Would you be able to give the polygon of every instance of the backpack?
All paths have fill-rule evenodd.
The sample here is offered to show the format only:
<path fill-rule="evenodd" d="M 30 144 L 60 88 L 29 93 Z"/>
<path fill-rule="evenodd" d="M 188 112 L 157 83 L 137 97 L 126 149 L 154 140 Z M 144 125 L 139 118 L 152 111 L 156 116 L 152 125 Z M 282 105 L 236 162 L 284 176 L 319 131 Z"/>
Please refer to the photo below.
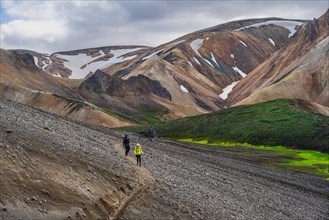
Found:
<path fill-rule="evenodd" d="M 129 145 L 130 139 L 126 137 L 124 137 L 123 140 L 123 144 L 125 147 L 129 147 Z"/>

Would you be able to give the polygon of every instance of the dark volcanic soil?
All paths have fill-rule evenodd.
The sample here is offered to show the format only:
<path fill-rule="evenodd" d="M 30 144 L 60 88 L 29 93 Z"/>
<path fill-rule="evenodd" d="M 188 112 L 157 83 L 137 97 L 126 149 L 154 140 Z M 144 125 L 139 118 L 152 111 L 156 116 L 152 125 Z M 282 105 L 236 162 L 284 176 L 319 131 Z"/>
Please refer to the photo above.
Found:
<path fill-rule="evenodd" d="M 0 128 L 0 176 L 1 180 L 0 199 L 0 219 L 143 219 L 329 219 L 329 182 L 320 178 L 291 172 L 272 170 L 241 160 L 246 156 L 232 155 L 223 152 L 197 149 L 194 146 L 161 140 L 150 140 L 131 134 L 132 144 L 140 143 L 143 147 L 142 167 L 137 167 L 131 151 L 129 157 L 125 157 L 121 144 L 122 134 L 109 129 L 87 126 L 47 113 L 1 99 L 0 104 L 1 119 Z"/>

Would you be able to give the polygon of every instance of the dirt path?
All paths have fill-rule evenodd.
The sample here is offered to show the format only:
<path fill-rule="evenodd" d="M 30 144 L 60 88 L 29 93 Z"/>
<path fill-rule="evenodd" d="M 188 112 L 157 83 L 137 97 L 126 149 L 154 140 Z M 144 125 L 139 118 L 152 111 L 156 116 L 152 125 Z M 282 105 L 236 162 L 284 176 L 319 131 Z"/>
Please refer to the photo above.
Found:
<path fill-rule="evenodd" d="M 129 157 L 124 156 L 124 151 L 121 142 L 123 133 L 100 127 L 87 126 L 50 114 L 0 99 L 1 122 L 0 127 L 0 219 L 89 219 L 158 219 L 162 220 L 191 219 L 329 219 L 329 182 L 319 178 L 291 172 L 272 170 L 240 160 L 238 155 L 230 155 L 226 153 L 196 148 L 192 145 L 160 140 L 152 141 L 131 133 L 132 145 L 139 143 L 143 146 L 142 167 L 137 166 L 131 149 Z"/>
<path fill-rule="evenodd" d="M 329 182 L 319 178 L 297 173 L 267 169 L 260 166 L 225 157 L 219 152 L 196 149 L 192 145 L 163 141 L 151 141 L 136 137 L 144 148 L 145 155 L 143 157 L 144 164 L 153 174 L 157 180 L 157 184 L 144 191 L 139 200 L 135 201 L 128 206 L 125 214 L 120 219 L 252 219 L 329 219 Z"/>
<path fill-rule="evenodd" d="M 108 135 L 86 127 L 72 121 L 18 104 L 0 99 L 0 109 L 1 113 L 0 126 L 0 219 L 10 220 L 25 219 L 47 219 L 51 220 L 62 219 L 111 219 L 124 210 L 131 198 L 153 179 L 147 169 L 134 166 L 133 159 L 123 156 L 123 152 L 119 145 L 121 138 L 115 135 Z"/>

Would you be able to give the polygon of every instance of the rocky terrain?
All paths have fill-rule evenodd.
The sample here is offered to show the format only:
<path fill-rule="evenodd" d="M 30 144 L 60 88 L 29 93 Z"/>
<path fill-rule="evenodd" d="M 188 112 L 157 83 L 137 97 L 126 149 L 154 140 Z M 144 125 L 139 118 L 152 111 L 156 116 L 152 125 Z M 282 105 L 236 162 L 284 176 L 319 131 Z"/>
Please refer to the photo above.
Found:
<path fill-rule="evenodd" d="M 276 52 L 271 58 L 267 60 L 252 71 L 237 85 L 226 101 L 232 104 L 249 104 L 272 100 L 278 98 L 296 98 L 318 103 L 318 104 L 329 107 L 329 53 L 329 9 L 327 12 L 319 18 L 304 24 L 296 33 L 289 44 Z"/>
<path fill-rule="evenodd" d="M 206 113 L 219 110 L 230 105 L 226 100 L 236 84 L 263 62 L 271 57 L 274 53 L 287 45 L 298 28 L 306 20 L 292 20 L 276 18 L 263 18 L 234 21 L 191 33 L 156 47 L 138 46 L 112 46 L 57 52 L 50 54 L 42 54 L 34 51 L 20 50 L 1 51 L 1 72 L 0 85 L 3 98 L 14 100 L 45 110 L 52 110 L 54 105 L 59 107 L 51 112 L 86 122 L 111 127 L 123 126 L 147 120 L 148 115 L 161 121 Z M 90 106 L 105 108 L 113 114 L 107 117 L 96 108 L 97 113 L 102 114 L 103 122 L 99 120 L 92 120 L 95 111 L 90 111 Z M 33 92 L 27 89 L 40 91 L 42 96 L 57 95 L 56 102 L 49 103 L 40 101 Z M 73 99 L 85 104 L 74 105 L 66 99 Z"/>
<path fill-rule="evenodd" d="M 27 50 L 1 50 L 1 59 L 0 96 L 63 116 L 84 122 L 110 127 L 125 126 L 150 120 L 163 121 L 212 112 L 238 104 L 251 104 L 281 98 L 300 99 L 321 105 L 319 108 L 328 110 L 329 91 L 328 78 L 328 27 L 329 10 L 323 16 L 311 21 L 282 19 L 278 18 L 250 19 L 230 22 L 188 34 L 172 41 L 155 47 L 137 46 L 113 46 L 58 52 L 49 55 Z"/>
<path fill-rule="evenodd" d="M 222 150 L 215 151 L 199 149 L 193 145 L 178 143 L 161 139 L 148 139 L 135 134 L 129 134 L 133 144 L 140 143 L 143 147 L 142 167 L 136 166 L 131 151 L 129 156 L 125 158 L 121 143 L 123 134 L 106 128 L 83 124 L 0 98 L 1 121 L 0 126 L 0 179 L 1 183 L 0 200 L 0 219 L 152 219 L 329 219 L 329 182 L 320 178 L 292 172 L 274 170 L 261 167 L 254 162 L 251 154 L 246 161 L 246 156 Z"/>

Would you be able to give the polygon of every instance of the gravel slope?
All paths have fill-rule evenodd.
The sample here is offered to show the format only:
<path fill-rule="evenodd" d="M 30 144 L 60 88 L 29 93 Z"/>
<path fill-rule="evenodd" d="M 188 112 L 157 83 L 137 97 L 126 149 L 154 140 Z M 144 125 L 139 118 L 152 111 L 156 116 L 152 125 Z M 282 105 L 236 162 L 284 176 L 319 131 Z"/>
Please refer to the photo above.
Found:
<path fill-rule="evenodd" d="M 153 219 L 145 208 L 149 205 L 148 200 L 154 201 L 163 200 L 173 207 L 152 206 L 152 214 L 157 215 L 157 219 L 168 219 L 168 216 L 162 214 L 167 213 L 175 219 L 178 215 L 180 219 L 305 219 L 329 219 L 329 182 L 319 178 L 297 173 L 267 169 L 260 166 L 222 156 L 220 152 L 194 149 L 188 145 L 159 142 L 142 141 L 146 153 L 144 157 L 145 165 L 154 175 L 159 182 L 152 190 L 148 190 L 142 197 L 143 204 L 140 208 L 138 199 L 129 207 L 127 212 L 121 219 L 130 219 L 134 216 L 144 219 Z M 182 217 L 174 212 L 183 212 Z M 175 207 L 176 203 L 180 206 Z"/>
<path fill-rule="evenodd" d="M 134 134 L 130 134 L 133 144 L 139 142 L 143 147 L 142 167 L 137 167 L 131 151 L 128 158 L 122 155 L 121 138 L 123 134 L 112 130 L 94 126 L 87 126 L 50 114 L 15 103 L 1 99 L 0 106 L 1 115 L 0 172 L 1 181 L 0 208 L 0 219 L 149 219 L 329 219 L 329 182 L 320 178 L 291 172 L 271 170 L 241 160 L 219 151 L 201 150 L 191 145 L 159 140 L 149 140 Z M 45 166 L 51 162 L 52 166 Z"/>

